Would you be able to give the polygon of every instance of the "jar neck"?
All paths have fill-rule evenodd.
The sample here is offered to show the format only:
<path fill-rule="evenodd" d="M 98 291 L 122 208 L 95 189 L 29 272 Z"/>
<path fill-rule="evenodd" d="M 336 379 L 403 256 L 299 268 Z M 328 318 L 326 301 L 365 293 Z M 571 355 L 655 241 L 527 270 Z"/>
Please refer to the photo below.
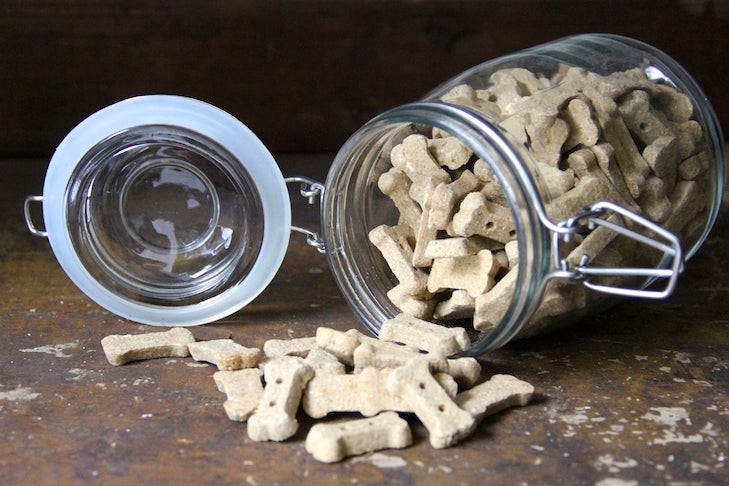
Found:
<path fill-rule="evenodd" d="M 519 263 L 516 281 L 510 304 L 498 325 L 474 343 L 470 352 L 477 355 L 499 348 L 517 336 L 539 304 L 546 277 L 552 269 L 551 233 L 545 223 L 549 223 L 538 186 L 534 175 L 537 171 L 532 159 L 520 145 L 512 141 L 509 135 L 485 114 L 461 106 L 426 101 L 403 107 L 423 114 L 423 123 L 428 123 L 456 136 L 473 151 L 475 155 L 485 162 L 496 177 L 509 206 L 516 229 L 518 246 Z"/>
<path fill-rule="evenodd" d="M 382 114 L 365 125 L 348 140 L 338 154 L 330 170 L 322 210 L 322 218 L 330 265 L 340 287 L 360 319 L 372 332 L 377 332 L 383 321 L 394 316 L 398 309 L 378 301 L 371 284 L 361 282 L 374 276 L 360 273 L 357 265 L 352 263 L 352 250 L 357 251 L 356 242 L 366 241 L 368 230 L 366 208 L 357 206 L 362 197 L 357 188 L 374 181 L 368 172 L 373 170 L 371 161 L 382 147 L 396 143 L 388 139 L 395 133 L 411 126 L 433 127 L 454 135 L 472 151 L 474 155 L 485 162 L 498 180 L 508 204 L 514 222 L 520 262 L 510 303 L 500 322 L 490 331 L 483 333 L 467 353 L 477 355 L 502 346 L 515 337 L 538 305 L 543 280 L 551 268 L 550 232 L 541 222 L 546 219 L 541 196 L 533 175 L 535 171 L 529 159 L 487 115 L 466 108 L 433 101 L 422 101 L 398 107 Z"/>

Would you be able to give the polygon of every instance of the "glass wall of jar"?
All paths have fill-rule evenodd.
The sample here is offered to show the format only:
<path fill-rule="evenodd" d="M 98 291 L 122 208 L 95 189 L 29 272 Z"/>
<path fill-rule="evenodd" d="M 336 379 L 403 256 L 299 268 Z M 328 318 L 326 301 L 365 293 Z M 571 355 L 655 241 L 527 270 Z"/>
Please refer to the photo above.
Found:
<path fill-rule="evenodd" d="M 716 219 L 724 182 L 723 139 L 717 118 L 701 89 L 683 68 L 661 51 L 637 41 L 610 35 L 591 34 L 566 38 L 475 66 L 434 90 L 421 101 L 395 108 L 366 123 L 340 150 L 329 173 L 322 208 L 323 231 L 328 257 L 337 282 L 359 318 L 376 334 L 384 321 L 400 313 L 447 326 L 465 327 L 471 334 L 473 347 L 466 353 L 476 355 L 501 346 L 515 338 L 532 335 L 565 324 L 616 301 L 615 296 L 662 298 L 670 294 L 686 259 L 696 252 Z"/>

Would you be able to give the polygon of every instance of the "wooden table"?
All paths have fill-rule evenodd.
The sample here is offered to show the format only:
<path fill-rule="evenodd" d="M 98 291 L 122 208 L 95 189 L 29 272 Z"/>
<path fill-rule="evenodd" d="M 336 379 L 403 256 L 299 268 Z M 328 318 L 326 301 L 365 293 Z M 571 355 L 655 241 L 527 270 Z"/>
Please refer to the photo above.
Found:
<path fill-rule="evenodd" d="M 228 421 L 222 407 L 224 398 L 212 380 L 215 367 L 187 359 L 158 359 L 114 367 L 106 361 L 99 342 L 105 335 L 148 332 L 156 329 L 125 321 L 96 306 L 73 286 L 57 264 L 47 242 L 29 235 L 22 219 L 22 197 L 40 192 L 45 162 L 14 159 L 3 162 L 0 180 L 0 322 L 4 333 L 0 349 L 0 481 L 9 484 L 123 483 L 132 484 L 595 484 L 727 484 L 729 478 L 729 215 L 725 210 L 701 251 L 690 261 L 674 295 L 668 301 L 628 301 L 557 334 L 514 343 L 481 358 L 484 374 L 509 373 L 534 384 L 538 392 L 530 406 L 508 410 L 484 421 L 474 435 L 451 449 L 434 450 L 428 443 L 426 430 L 413 419 L 414 446 L 401 450 L 385 450 L 330 465 L 317 462 L 304 450 L 304 438 L 312 422 L 302 414 L 300 431 L 285 443 L 255 443 L 247 438 L 245 424 Z M 301 235 L 294 235 L 282 269 L 267 290 L 248 307 L 221 322 L 191 329 L 197 339 L 230 337 L 247 346 L 262 346 L 267 339 L 311 336 L 319 325 L 340 329 L 361 328 L 336 287 L 324 257 L 305 244 Z M 323 177 L 329 157 L 281 157 L 284 174 Z M 298 204 L 294 216 L 299 222 L 316 224 L 316 213 Z"/>

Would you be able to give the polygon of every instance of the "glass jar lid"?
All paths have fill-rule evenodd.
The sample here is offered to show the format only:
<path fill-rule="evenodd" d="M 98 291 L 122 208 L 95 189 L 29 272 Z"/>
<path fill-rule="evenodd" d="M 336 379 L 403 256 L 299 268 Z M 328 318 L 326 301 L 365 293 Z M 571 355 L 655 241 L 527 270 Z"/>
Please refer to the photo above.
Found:
<path fill-rule="evenodd" d="M 49 240 L 57 259 L 73 282 L 94 301 L 116 314 L 145 324 L 188 326 L 214 321 L 239 310 L 257 296 L 273 278 L 286 252 L 291 228 L 291 212 L 288 192 L 282 174 L 270 152 L 246 126 L 226 112 L 202 102 L 178 96 L 152 95 L 124 100 L 95 113 L 75 127 L 60 144 L 50 162 L 43 189 L 43 215 Z"/>

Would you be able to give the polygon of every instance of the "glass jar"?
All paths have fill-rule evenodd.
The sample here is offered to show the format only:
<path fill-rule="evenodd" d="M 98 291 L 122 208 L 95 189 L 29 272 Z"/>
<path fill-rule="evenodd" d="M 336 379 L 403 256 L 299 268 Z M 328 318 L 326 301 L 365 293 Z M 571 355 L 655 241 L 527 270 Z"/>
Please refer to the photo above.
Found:
<path fill-rule="evenodd" d="M 469 354 L 479 354 L 501 346 L 514 338 L 532 335 L 564 324 L 616 301 L 615 296 L 661 298 L 671 294 L 683 264 L 705 239 L 718 213 L 724 182 L 723 139 L 717 118 L 699 86 L 675 61 L 653 47 L 631 39 L 610 35 L 580 35 L 560 40 L 481 64 L 442 84 L 421 101 L 391 109 L 362 126 L 341 148 L 328 174 L 322 212 L 323 230 L 330 265 L 340 288 L 363 323 L 376 334 L 382 322 L 401 312 L 448 326 L 462 326 L 469 330 L 474 344 Z"/>
<path fill-rule="evenodd" d="M 130 320 L 157 325 L 194 325 L 217 320 L 245 306 L 270 282 L 282 261 L 292 229 L 307 234 L 308 242 L 327 255 L 334 277 L 359 319 L 376 335 L 384 321 L 402 312 L 442 325 L 467 328 L 474 344 L 465 354 L 478 355 L 520 337 L 534 334 L 574 320 L 624 296 L 660 298 L 671 294 L 684 263 L 701 245 L 717 216 L 724 182 L 723 140 L 715 114 L 695 81 L 668 56 L 638 41 L 609 35 L 586 35 L 567 38 L 484 63 L 447 82 L 420 101 L 388 110 L 359 129 L 339 150 L 324 185 L 298 176 L 284 179 L 271 154 L 239 120 L 206 103 L 176 96 L 155 95 L 128 99 L 95 113 L 71 131 L 55 152 L 46 175 L 43 196 L 30 196 L 25 203 L 26 220 L 32 233 L 48 237 L 59 262 L 74 282 L 97 303 Z M 301 194 L 311 202 L 321 199 L 321 234 L 292 225 L 287 183 L 302 183 Z M 33 225 L 30 206 L 42 201 L 45 231 Z"/>

